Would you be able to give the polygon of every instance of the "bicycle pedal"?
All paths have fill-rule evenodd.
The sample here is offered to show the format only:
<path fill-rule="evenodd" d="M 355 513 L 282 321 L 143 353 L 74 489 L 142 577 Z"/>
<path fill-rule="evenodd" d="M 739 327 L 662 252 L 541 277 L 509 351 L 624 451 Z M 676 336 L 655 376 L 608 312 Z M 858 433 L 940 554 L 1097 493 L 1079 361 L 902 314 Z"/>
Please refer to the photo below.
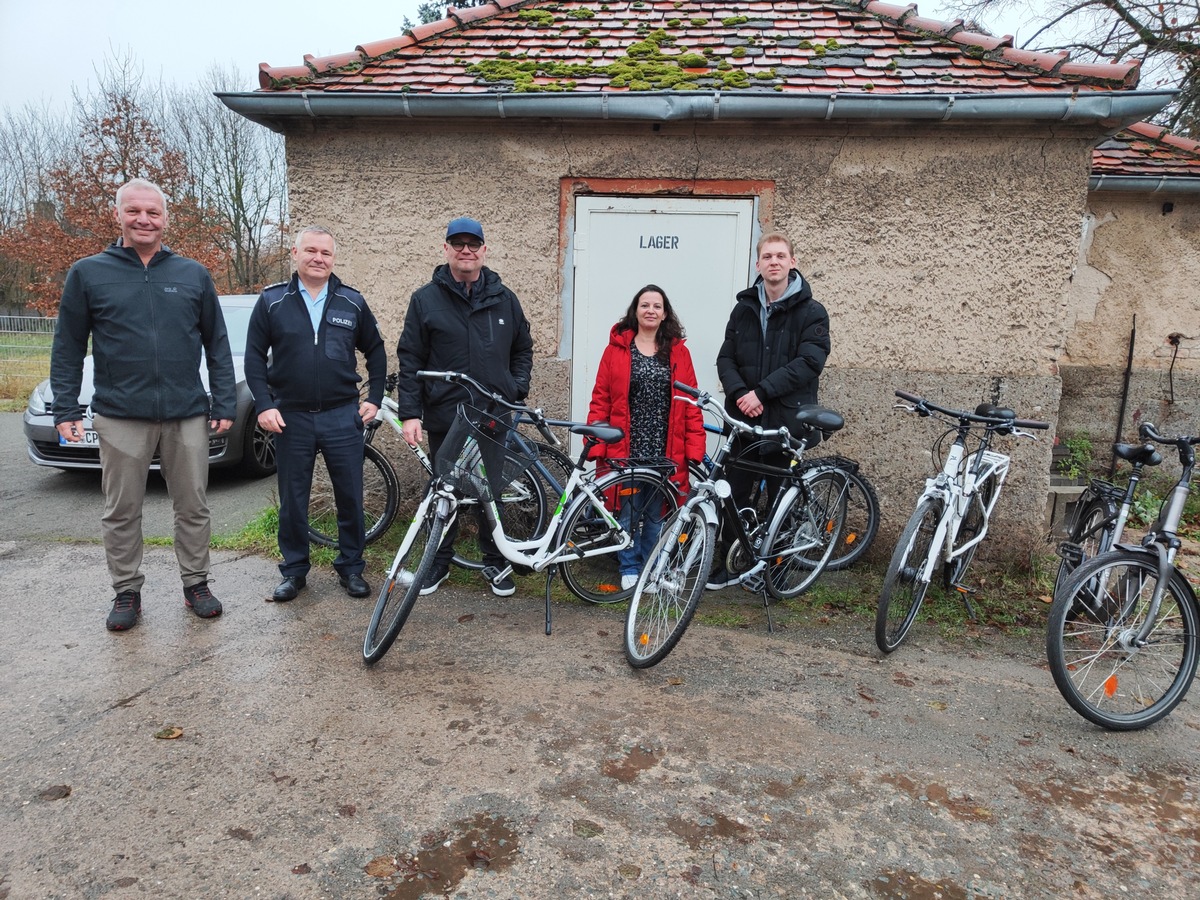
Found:
<path fill-rule="evenodd" d="M 506 566 L 503 570 L 490 565 L 483 568 L 481 573 L 484 579 L 491 584 L 496 584 L 499 580 L 512 574 L 512 566 Z"/>
<path fill-rule="evenodd" d="M 759 572 L 752 572 L 743 577 L 740 586 L 745 590 L 755 594 L 762 593 L 765 589 L 765 578 L 763 574 Z"/>
<path fill-rule="evenodd" d="M 976 589 L 971 588 L 961 583 L 952 583 L 951 588 L 965 597 L 977 593 Z"/>

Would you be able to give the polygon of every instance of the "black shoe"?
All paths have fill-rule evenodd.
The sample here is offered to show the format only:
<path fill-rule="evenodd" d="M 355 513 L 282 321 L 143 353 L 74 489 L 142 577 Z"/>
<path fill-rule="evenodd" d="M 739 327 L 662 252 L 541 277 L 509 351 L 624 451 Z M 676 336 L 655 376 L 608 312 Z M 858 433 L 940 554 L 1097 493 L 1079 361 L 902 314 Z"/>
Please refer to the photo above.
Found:
<path fill-rule="evenodd" d="M 515 582 L 511 576 L 506 576 L 497 582 L 491 582 L 490 586 L 493 594 L 499 597 L 505 597 L 512 596 L 516 590 Z"/>
<path fill-rule="evenodd" d="M 369 596 L 371 592 L 369 585 L 360 574 L 354 573 L 347 575 L 339 575 L 339 582 L 346 591 L 349 596 L 353 598 L 361 598 Z"/>
<path fill-rule="evenodd" d="M 734 575 L 729 573 L 726 569 L 724 565 L 720 565 L 711 572 L 706 583 L 707 590 L 718 590 L 728 586 L 738 584 L 741 580 L 742 575 Z"/>
<path fill-rule="evenodd" d="M 420 590 L 420 596 L 425 596 L 434 593 L 443 582 L 445 582 L 449 575 L 449 566 L 444 564 L 436 564 L 430 574 L 428 583 Z"/>
<path fill-rule="evenodd" d="M 141 604 L 141 597 L 139 591 L 127 590 L 118 593 L 114 599 L 112 608 L 106 620 L 106 628 L 111 631 L 129 630 L 136 625 L 140 614 Z"/>
<path fill-rule="evenodd" d="M 184 588 L 185 606 L 201 618 L 212 618 L 222 615 L 223 607 L 219 600 L 212 594 L 206 581 Z"/>
<path fill-rule="evenodd" d="M 286 602 L 295 599 L 300 591 L 306 586 L 306 576 L 285 576 L 278 586 L 275 589 L 272 596 L 272 600 L 276 602 Z"/>

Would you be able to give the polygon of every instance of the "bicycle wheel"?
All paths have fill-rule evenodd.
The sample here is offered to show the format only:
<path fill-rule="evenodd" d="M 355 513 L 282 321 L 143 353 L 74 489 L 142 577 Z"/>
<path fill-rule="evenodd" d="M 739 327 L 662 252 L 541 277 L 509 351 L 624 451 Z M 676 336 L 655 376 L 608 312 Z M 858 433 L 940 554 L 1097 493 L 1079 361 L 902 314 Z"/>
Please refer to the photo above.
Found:
<path fill-rule="evenodd" d="M 434 501 L 420 518 L 413 520 L 380 590 L 375 607 L 364 638 L 363 657 L 365 663 L 372 664 L 380 660 L 392 645 L 412 610 L 433 567 L 446 523 L 446 514 L 434 512 L 438 501 Z"/>
<path fill-rule="evenodd" d="M 1065 584 L 1070 575 L 1080 564 L 1111 549 L 1113 540 L 1113 528 L 1116 509 L 1111 502 L 1094 495 L 1088 500 L 1085 495 L 1071 521 L 1067 535 L 1059 550 L 1061 560 L 1055 580 L 1054 591 L 1056 595 Z"/>
<path fill-rule="evenodd" d="M 568 515 L 561 533 L 567 543 L 580 550 L 608 550 L 594 556 L 566 559 L 559 565 L 563 580 L 575 595 L 588 602 L 598 604 L 621 602 L 632 596 L 634 588 L 622 589 L 617 550 L 619 533 L 591 502 L 584 502 Z M 635 548 L 639 537 L 647 545 L 652 545 L 664 523 L 677 507 L 677 494 L 668 480 L 659 474 L 646 471 L 634 471 L 609 474 L 595 484 L 595 493 L 605 499 L 609 511 L 635 539 Z"/>
<path fill-rule="evenodd" d="M 386 456 L 368 442 L 364 447 L 363 480 L 363 510 L 367 544 L 376 541 L 388 531 L 396 516 L 399 500 L 399 487 L 395 471 Z M 323 459 L 319 456 L 314 468 L 309 504 L 309 541 L 314 544 L 332 547 L 338 547 L 337 511 L 332 483 Z"/>
<path fill-rule="evenodd" d="M 956 543 L 962 545 L 980 534 L 985 524 L 985 511 L 998 490 L 998 480 L 990 474 L 984 481 L 978 484 L 959 528 Z M 952 589 L 961 582 L 973 560 L 979 546 L 978 542 L 963 553 L 946 564 L 943 569 L 944 586 L 948 590 Z"/>
<path fill-rule="evenodd" d="M 682 508 L 666 523 L 639 577 L 631 600 L 624 631 L 624 647 L 627 660 L 634 668 L 647 668 L 655 665 L 667 656 L 679 641 L 692 619 L 712 566 L 716 532 L 715 525 L 707 524 L 703 510 L 698 506 Z"/>
<path fill-rule="evenodd" d="M 551 514 L 558 503 L 563 497 L 563 493 L 575 464 L 568 455 L 554 446 L 543 442 L 535 442 L 539 458 L 546 472 L 534 469 L 542 480 Z M 552 477 L 553 483 L 547 479 L 546 474 Z"/>
<path fill-rule="evenodd" d="M 882 652 L 889 653 L 895 650 L 905 638 L 916 618 L 930 582 L 919 578 L 931 556 L 940 549 L 934 546 L 934 537 L 943 514 L 943 503 L 934 497 L 921 500 L 900 537 L 885 576 L 877 611 L 875 634 L 877 644 Z"/>
<path fill-rule="evenodd" d="M 826 570 L 841 570 L 853 565 L 867 552 L 876 537 L 880 522 L 880 509 L 878 497 L 872 485 L 856 467 L 839 466 L 847 480 L 846 514 L 842 532 L 826 565 Z"/>
<path fill-rule="evenodd" d="M 1150 599 L 1159 579 L 1157 558 L 1149 553 L 1116 551 L 1090 560 L 1077 568 L 1054 600 L 1048 622 L 1047 653 L 1054 682 L 1071 707 L 1090 722 L 1111 730 L 1137 730 L 1153 724 L 1171 712 L 1187 693 L 1198 665 L 1196 597 L 1179 571 L 1172 569 L 1156 616 L 1143 643 L 1136 642 L 1136 635 L 1146 624 Z"/>
<path fill-rule="evenodd" d="M 810 587 L 824 570 L 840 539 L 846 514 L 848 481 L 845 472 L 836 468 L 825 468 L 804 474 L 802 486 L 785 494 L 771 523 L 764 544 L 763 554 L 767 558 L 766 583 L 768 593 L 776 600 L 791 599 Z"/>

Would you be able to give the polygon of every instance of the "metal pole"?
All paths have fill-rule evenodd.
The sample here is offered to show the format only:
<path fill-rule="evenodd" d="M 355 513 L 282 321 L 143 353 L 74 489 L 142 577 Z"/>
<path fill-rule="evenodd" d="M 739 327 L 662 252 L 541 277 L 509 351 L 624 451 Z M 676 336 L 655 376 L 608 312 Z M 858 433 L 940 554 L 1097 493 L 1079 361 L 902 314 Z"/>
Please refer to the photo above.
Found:
<path fill-rule="evenodd" d="M 1115 436 L 1114 443 L 1118 443 L 1122 440 L 1122 436 L 1132 370 L 1136 332 L 1136 314 L 1134 314 L 1129 340 L 1127 358 L 1127 363 L 1123 379 L 1123 385 Z M 1112 455 L 1108 474 L 1110 478 L 1115 474 L 1117 463 L 1117 457 L 1114 450 Z"/>

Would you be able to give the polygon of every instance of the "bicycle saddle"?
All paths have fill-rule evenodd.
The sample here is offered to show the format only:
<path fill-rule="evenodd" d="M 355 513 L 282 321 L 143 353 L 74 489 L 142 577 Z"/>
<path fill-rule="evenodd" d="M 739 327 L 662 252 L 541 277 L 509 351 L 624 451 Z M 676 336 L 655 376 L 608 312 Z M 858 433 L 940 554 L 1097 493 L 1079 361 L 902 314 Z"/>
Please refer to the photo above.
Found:
<path fill-rule="evenodd" d="M 577 424 L 570 427 L 570 432 L 602 443 L 610 444 L 615 443 L 623 439 L 625 435 L 623 429 L 603 423 L 594 424 Z"/>
<path fill-rule="evenodd" d="M 978 405 L 975 411 L 975 415 L 979 416 L 1004 420 L 1012 420 L 1016 418 L 1015 411 L 1010 408 L 996 406 L 990 403 L 985 402 Z"/>
<path fill-rule="evenodd" d="M 809 429 L 815 429 L 827 435 L 837 431 L 844 427 L 844 417 L 834 410 L 815 404 L 806 404 L 798 407 L 791 421 L 786 423 L 790 431 L 795 435 L 801 435 Z"/>
<path fill-rule="evenodd" d="M 1155 466 L 1160 464 L 1163 458 L 1152 444 L 1135 445 L 1131 444 L 1118 443 L 1113 445 L 1113 451 L 1116 456 L 1133 464 L 1140 463 L 1144 465 Z"/>

